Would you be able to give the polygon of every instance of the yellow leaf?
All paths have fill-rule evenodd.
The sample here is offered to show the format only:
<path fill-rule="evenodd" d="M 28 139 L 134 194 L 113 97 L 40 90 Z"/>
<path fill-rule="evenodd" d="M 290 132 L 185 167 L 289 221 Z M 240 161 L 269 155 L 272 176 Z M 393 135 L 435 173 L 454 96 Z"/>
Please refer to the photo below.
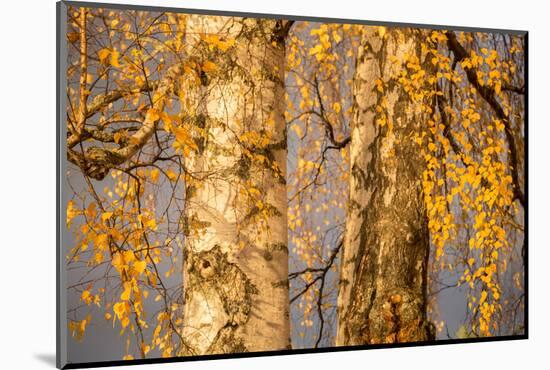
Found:
<path fill-rule="evenodd" d="M 97 214 L 96 205 L 96 203 L 90 203 L 86 210 L 85 211 L 85 215 L 88 219 L 88 221 L 89 221 L 95 218 Z"/>
<path fill-rule="evenodd" d="M 197 148 L 196 144 L 194 142 L 186 129 L 182 127 L 177 127 L 173 129 L 176 139 L 180 144 L 184 145 L 189 146 L 196 150 Z"/>
<path fill-rule="evenodd" d="M 338 114 L 341 110 L 341 104 L 337 102 L 333 104 L 333 108 L 336 113 Z"/>
<path fill-rule="evenodd" d="M 150 177 L 152 182 L 155 183 L 158 181 L 159 176 L 160 172 L 159 169 L 155 168 L 156 169 L 151 170 Z"/>
<path fill-rule="evenodd" d="M 291 128 L 296 134 L 299 138 L 302 138 L 303 134 L 302 128 L 301 128 L 299 124 L 293 124 Z"/>
<path fill-rule="evenodd" d="M 479 302 L 480 305 L 483 304 L 483 301 L 484 303 L 487 297 L 487 292 L 482 290 L 481 295 Z"/>
<path fill-rule="evenodd" d="M 110 63 L 113 67 L 118 68 L 120 68 L 119 60 L 119 56 L 120 54 L 117 50 L 113 50 L 111 53 Z"/>
<path fill-rule="evenodd" d="M 143 342 L 141 346 L 142 348 L 142 350 L 145 355 L 150 351 L 150 347 L 149 345 L 145 345 Z"/>
<path fill-rule="evenodd" d="M 216 71 L 217 69 L 217 65 L 214 63 L 210 61 L 206 61 L 202 66 L 202 70 L 207 73 Z"/>
<path fill-rule="evenodd" d="M 375 83 L 377 87 L 377 90 L 382 93 L 384 91 L 383 82 L 381 79 L 377 79 L 376 81 L 375 79 Z"/>
<path fill-rule="evenodd" d="M 145 223 L 145 227 L 146 226 L 150 229 L 154 231 L 155 231 L 157 227 L 156 220 L 153 218 L 151 219 Z"/>
<path fill-rule="evenodd" d="M 167 171 L 166 169 L 166 174 L 171 181 L 176 181 L 178 177 L 178 176 L 173 170 L 169 169 Z"/>
<path fill-rule="evenodd" d="M 82 292 L 81 296 L 81 300 L 88 304 L 91 302 L 92 296 L 91 298 L 91 293 L 87 290 L 86 290 Z"/>
<path fill-rule="evenodd" d="M 497 81 L 495 84 L 495 90 L 496 94 L 500 94 L 502 87 L 502 85 L 500 81 Z"/>
<path fill-rule="evenodd" d="M 96 253 L 95 252 L 94 258 L 94 262 L 95 260 L 96 264 L 98 264 L 102 263 L 104 258 L 103 259 L 103 254 L 98 252 Z"/>
<path fill-rule="evenodd" d="M 129 282 L 125 282 L 124 285 L 124 290 L 121 295 L 120 298 L 120 299 L 124 301 L 128 301 L 130 299 L 131 289 L 131 285 Z"/>
<path fill-rule="evenodd" d="M 114 313 L 115 313 L 119 320 L 124 316 L 125 310 L 125 303 L 121 302 L 117 302 L 119 303 L 114 304 L 113 309 Z"/>
<path fill-rule="evenodd" d="M 67 219 L 66 217 L 67 228 L 70 228 L 70 224 L 73 218 L 77 216 L 80 212 L 76 209 L 75 204 L 76 203 L 72 200 L 68 202 L 67 207 Z"/>
<path fill-rule="evenodd" d="M 146 120 L 150 122 L 154 122 L 160 119 L 160 114 L 158 110 L 154 108 L 150 108 L 147 112 L 146 116 Z"/>
<path fill-rule="evenodd" d="M 101 218 L 104 223 L 106 220 L 110 219 L 113 214 L 113 212 L 103 212 Z"/>
<path fill-rule="evenodd" d="M 321 44 L 317 44 L 317 45 L 309 50 L 309 54 L 310 56 L 318 54 L 322 52 L 323 50 L 323 46 Z"/>
<path fill-rule="evenodd" d="M 104 48 L 98 51 L 98 57 L 101 63 L 105 63 L 106 60 L 109 56 L 111 52 L 109 49 L 105 48 Z"/>
<path fill-rule="evenodd" d="M 226 51 L 235 44 L 235 40 L 234 39 L 230 39 L 226 41 L 219 41 L 219 44 L 218 42 L 217 46 L 220 50 L 224 52 Z"/>
<path fill-rule="evenodd" d="M 108 235 L 106 234 L 97 234 L 97 235 L 94 239 L 94 245 L 100 250 L 106 250 L 108 246 Z"/>
<path fill-rule="evenodd" d="M 139 274 L 143 273 L 145 269 L 147 264 L 146 261 L 136 261 L 134 264 L 134 270 Z"/>

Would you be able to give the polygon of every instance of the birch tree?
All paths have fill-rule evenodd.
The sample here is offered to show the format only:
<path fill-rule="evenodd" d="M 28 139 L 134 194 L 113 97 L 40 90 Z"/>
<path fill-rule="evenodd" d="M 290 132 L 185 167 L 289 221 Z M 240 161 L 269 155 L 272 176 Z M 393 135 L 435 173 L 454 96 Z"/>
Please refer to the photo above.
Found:
<path fill-rule="evenodd" d="M 290 23 L 281 21 L 194 16 L 187 23 L 190 47 L 206 40 L 216 43 L 234 39 L 234 45 L 226 49 L 218 47 L 207 49 L 201 57 L 216 61 L 216 70 L 203 77 L 196 99 L 196 119 L 201 135 L 195 139 L 199 150 L 190 158 L 186 158 L 186 167 L 199 178 L 187 177 L 184 222 L 186 231 L 184 282 L 185 292 L 184 335 L 196 354 L 229 353 L 288 349 L 290 345 L 289 321 L 286 176 L 286 138 L 284 118 L 284 89 L 285 39 Z"/>
<path fill-rule="evenodd" d="M 517 144 L 524 126 L 522 110 L 523 80 L 517 64 L 522 65 L 521 56 L 515 54 L 524 40 L 520 37 L 432 31 L 381 28 L 364 30 L 354 78 L 354 117 L 352 121 L 350 160 L 350 193 L 340 279 L 337 345 L 387 343 L 430 340 L 446 323 L 437 321 L 437 294 L 445 289 L 466 287 L 467 318 L 456 336 L 492 336 L 498 333 L 522 330 L 522 319 L 518 319 L 517 310 L 523 300 L 521 277 L 523 245 L 521 221 L 524 198 Z M 454 282 L 445 282 L 445 275 L 452 275 Z M 501 317 L 509 317 L 513 323 L 508 323 Z M 463 46 L 469 44 L 470 52 Z"/>
<path fill-rule="evenodd" d="M 350 156 L 350 193 L 340 279 L 340 291 L 338 299 L 339 316 L 336 345 L 350 345 L 428 340 L 431 336 L 426 316 L 427 266 L 429 251 L 428 223 L 423 199 L 422 174 L 426 166 L 422 157 L 418 155 L 413 138 L 417 128 L 426 122 L 426 115 L 411 102 L 394 81 L 409 58 L 421 59 L 421 51 L 416 39 L 422 33 L 411 30 L 392 30 L 369 28 L 364 31 L 354 78 L 354 114 L 352 124 Z"/>

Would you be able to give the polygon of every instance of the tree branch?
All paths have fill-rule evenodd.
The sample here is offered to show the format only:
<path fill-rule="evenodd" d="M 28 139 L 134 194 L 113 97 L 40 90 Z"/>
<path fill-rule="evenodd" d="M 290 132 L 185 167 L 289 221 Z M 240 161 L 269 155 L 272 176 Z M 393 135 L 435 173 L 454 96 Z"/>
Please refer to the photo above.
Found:
<path fill-rule="evenodd" d="M 334 146 L 338 148 L 342 148 L 346 146 L 351 141 L 351 137 L 347 137 L 341 141 L 335 140 L 334 129 L 332 123 L 328 120 L 325 113 L 325 109 L 323 104 L 318 81 L 316 77 L 314 85 L 315 86 L 316 94 L 320 107 L 320 112 L 312 111 L 312 113 L 316 114 L 321 120 L 323 124 L 329 139 Z"/>
<path fill-rule="evenodd" d="M 514 134 L 510 125 L 510 121 L 503 108 L 497 100 L 494 89 L 486 85 L 482 86 L 479 82 L 476 71 L 472 68 L 464 67 L 468 81 L 475 87 L 478 92 L 494 111 L 498 119 L 502 121 L 505 126 L 505 135 L 508 143 L 510 154 L 510 162 L 513 185 L 514 199 L 518 199 L 523 207 L 525 207 L 525 197 L 519 185 L 518 168 L 518 157 L 517 150 L 514 139 Z M 455 56 L 455 60 L 459 62 L 469 57 L 469 54 L 463 46 L 458 41 L 454 32 L 447 32 L 447 44 L 449 48 Z"/>
<path fill-rule="evenodd" d="M 147 114 L 142 126 L 126 141 L 131 144 L 115 149 L 111 149 L 95 147 L 91 147 L 87 149 L 85 154 L 76 152 L 69 149 L 67 153 L 68 159 L 80 167 L 86 175 L 97 180 L 103 180 L 110 170 L 110 169 L 120 165 L 128 160 L 136 154 L 148 141 L 154 134 L 157 123 L 159 119 L 158 115 Z M 152 108 L 158 112 L 162 112 L 164 108 L 167 95 L 173 87 L 173 81 L 182 73 L 183 65 L 181 62 L 170 67 L 156 89 L 155 96 L 160 97 L 153 104 Z M 121 92 L 106 95 L 111 99 L 115 99 Z M 147 89 L 152 86 L 146 83 Z"/>
<path fill-rule="evenodd" d="M 311 272 L 319 272 L 321 273 L 310 282 L 306 284 L 304 288 L 297 294 L 290 299 L 291 304 L 295 301 L 308 290 L 318 281 L 322 279 L 324 280 L 329 270 L 332 266 L 336 258 L 340 251 L 343 244 L 343 240 L 341 240 L 336 247 L 332 252 L 325 266 L 321 268 L 314 268 L 316 269 L 308 268 L 304 269 L 300 271 L 294 272 L 289 274 L 289 281 L 303 274 Z"/>
<path fill-rule="evenodd" d="M 113 90 L 106 94 L 97 95 L 87 107 L 87 111 L 86 118 L 89 118 L 99 112 L 110 104 L 122 98 L 126 95 L 134 93 L 150 92 L 156 89 L 159 85 L 159 81 L 150 81 L 149 83 L 145 83 L 133 89 L 127 90 Z"/>

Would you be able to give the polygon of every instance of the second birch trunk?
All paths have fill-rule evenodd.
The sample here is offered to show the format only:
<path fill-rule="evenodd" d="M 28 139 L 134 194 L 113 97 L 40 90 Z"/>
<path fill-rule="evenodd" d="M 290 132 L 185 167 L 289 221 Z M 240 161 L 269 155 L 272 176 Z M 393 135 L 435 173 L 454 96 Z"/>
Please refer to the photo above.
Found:
<path fill-rule="evenodd" d="M 429 236 L 426 212 L 423 198 L 422 179 L 425 163 L 413 139 L 415 133 L 425 120 L 424 115 L 416 112 L 413 104 L 394 80 L 410 56 L 422 56 L 417 37 L 413 30 L 390 30 L 372 27 L 367 29 L 363 35 L 357 62 L 354 84 L 354 104 L 350 156 L 350 191 L 346 229 L 341 266 L 340 288 L 338 300 L 338 324 L 336 345 L 354 345 L 419 341 L 427 340 L 431 336 L 426 315 L 427 293 L 427 267 L 429 251 Z"/>

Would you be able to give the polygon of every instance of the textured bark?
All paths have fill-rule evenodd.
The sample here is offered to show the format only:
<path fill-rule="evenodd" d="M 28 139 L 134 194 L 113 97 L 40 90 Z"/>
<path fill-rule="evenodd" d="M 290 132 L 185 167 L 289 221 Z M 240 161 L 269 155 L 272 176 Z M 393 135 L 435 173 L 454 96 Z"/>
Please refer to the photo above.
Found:
<path fill-rule="evenodd" d="M 425 164 L 413 139 L 413 134 L 425 121 L 393 79 L 397 68 L 401 68 L 407 55 L 420 55 L 420 46 L 414 39 L 422 34 L 413 34 L 412 30 L 388 30 L 386 38 L 382 41 L 374 27 L 364 33 L 357 62 L 354 86 L 354 111 L 350 155 L 350 190 L 346 230 L 341 268 L 340 287 L 338 302 L 338 325 L 336 345 L 353 345 L 421 341 L 431 339 L 430 327 L 426 317 L 426 273 L 429 250 L 429 237 L 422 191 L 422 175 Z M 376 122 L 381 113 L 376 108 L 384 102 L 388 122 L 383 125 Z M 384 81 L 383 93 L 377 89 L 376 79 Z"/>
<path fill-rule="evenodd" d="M 186 158 L 186 166 L 190 171 L 202 175 L 203 179 L 187 187 L 185 217 L 186 229 L 184 279 L 185 299 L 183 336 L 192 349 L 188 354 L 228 353 L 287 349 L 290 344 L 288 280 L 288 264 L 285 173 L 286 169 L 286 138 L 283 114 L 284 105 L 284 44 L 279 32 L 282 28 L 279 21 L 196 16 L 188 19 L 188 43 L 193 44 L 192 35 L 212 33 L 237 39 L 237 45 L 222 55 L 207 55 L 207 59 L 214 60 L 221 70 L 201 77 L 202 86 L 196 100 L 197 109 L 195 121 L 209 135 L 197 138 L 198 154 L 195 158 Z M 239 136 L 252 130 L 272 133 L 266 147 L 259 148 L 240 142 Z M 268 222 L 263 222 L 256 217 L 262 210 L 248 198 L 247 189 L 251 186 L 260 191 L 263 210 L 268 213 Z M 268 158 L 270 164 L 262 164 L 252 160 L 244 154 L 245 149 Z M 281 172 L 271 167 L 274 162 Z"/>

